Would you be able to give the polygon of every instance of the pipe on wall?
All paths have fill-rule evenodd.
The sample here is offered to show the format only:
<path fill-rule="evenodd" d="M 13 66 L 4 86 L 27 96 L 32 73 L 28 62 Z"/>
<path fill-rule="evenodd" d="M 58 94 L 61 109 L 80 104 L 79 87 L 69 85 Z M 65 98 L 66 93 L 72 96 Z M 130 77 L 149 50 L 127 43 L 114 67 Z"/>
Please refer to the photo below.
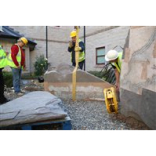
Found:
<path fill-rule="evenodd" d="M 86 54 L 86 27 L 84 25 L 84 48 L 85 46 L 84 50 L 86 56 Z M 84 68 L 84 72 L 86 69 L 86 57 L 85 56 Z"/>

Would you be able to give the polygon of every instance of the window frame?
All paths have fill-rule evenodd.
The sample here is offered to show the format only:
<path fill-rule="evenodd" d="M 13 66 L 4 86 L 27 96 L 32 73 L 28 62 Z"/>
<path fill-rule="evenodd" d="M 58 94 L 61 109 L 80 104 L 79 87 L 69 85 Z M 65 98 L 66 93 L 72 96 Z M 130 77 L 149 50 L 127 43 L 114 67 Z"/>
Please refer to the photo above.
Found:
<path fill-rule="evenodd" d="M 97 54 L 99 49 L 106 49 L 105 46 L 100 47 L 96 48 L 96 61 L 96 65 L 104 65 L 106 63 L 97 63 L 98 58 L 97 60 L 97 58 L 100 57 L 104 57 L 105 59 L 105 55 L 98 56 Z"/>

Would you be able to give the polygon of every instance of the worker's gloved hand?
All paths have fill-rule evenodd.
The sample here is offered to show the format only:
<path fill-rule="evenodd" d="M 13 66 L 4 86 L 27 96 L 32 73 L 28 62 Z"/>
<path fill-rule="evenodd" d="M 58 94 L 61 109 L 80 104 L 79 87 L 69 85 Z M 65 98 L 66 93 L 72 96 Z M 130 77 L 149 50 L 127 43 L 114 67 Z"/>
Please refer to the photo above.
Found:
<path fill-rule="evenodd" d="M 81 47 L 77 47 L 76 46 L 75 51 L 81 51 L 83 49 Z"/>
<path fill-rule="evenodd" d="M 69 43 L 69 47 L 72 48 L 73 46 L 73 44 L 71 40 Z"/>

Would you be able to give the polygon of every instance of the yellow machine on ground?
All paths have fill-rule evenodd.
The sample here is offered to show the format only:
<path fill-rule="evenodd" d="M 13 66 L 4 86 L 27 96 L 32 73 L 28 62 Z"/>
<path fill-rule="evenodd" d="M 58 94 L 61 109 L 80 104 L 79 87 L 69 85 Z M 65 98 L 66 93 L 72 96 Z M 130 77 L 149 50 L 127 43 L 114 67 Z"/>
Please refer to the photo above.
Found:
<path fill-rule="evenodd" d="M 118 102 L 117 101 L 115 89 L 112 87 L 110 88 L 108 88 L 104 89 L 104 94 L 105 100 L 106 108 L 109 114 L 110 113 L 118 113 Z"/>

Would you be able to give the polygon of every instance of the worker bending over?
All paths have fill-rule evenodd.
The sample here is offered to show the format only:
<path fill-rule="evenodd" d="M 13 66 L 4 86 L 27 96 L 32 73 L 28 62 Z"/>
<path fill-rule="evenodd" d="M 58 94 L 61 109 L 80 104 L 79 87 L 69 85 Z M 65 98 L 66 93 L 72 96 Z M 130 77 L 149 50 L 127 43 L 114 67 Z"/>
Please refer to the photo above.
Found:
<path fill-rule="evenodd" d="M 119 91 L 120 85 L 120 75 L 121 71 L 122 59 L 123 52 L 119 52 L 119 53 L 115 50 L 112 50 L 108 51 L 108 52 L 105 56 L 105 60 L 110 62 L 115 71 L 116 82 L 115 86 L 116 84 L 116 90 Z"/>
<path fill-rule="evenodd" d="M 76 38 L 76 31 L 74 31 L 76 30 L 72 31 L 70 35 L 71 39 L 70 43 L 69 41 L 68 52 L 71 52 L 71 61 L 73 66 L 76 66 L 75 53 Z M 80 39 L 79 41 L 79 60 L 78 61 L 80 70 L 81 69 L 83 69 L 83 67 L 85 60 L 85 58 L 84 47 L 85 49 L 84 44 Z"/>

